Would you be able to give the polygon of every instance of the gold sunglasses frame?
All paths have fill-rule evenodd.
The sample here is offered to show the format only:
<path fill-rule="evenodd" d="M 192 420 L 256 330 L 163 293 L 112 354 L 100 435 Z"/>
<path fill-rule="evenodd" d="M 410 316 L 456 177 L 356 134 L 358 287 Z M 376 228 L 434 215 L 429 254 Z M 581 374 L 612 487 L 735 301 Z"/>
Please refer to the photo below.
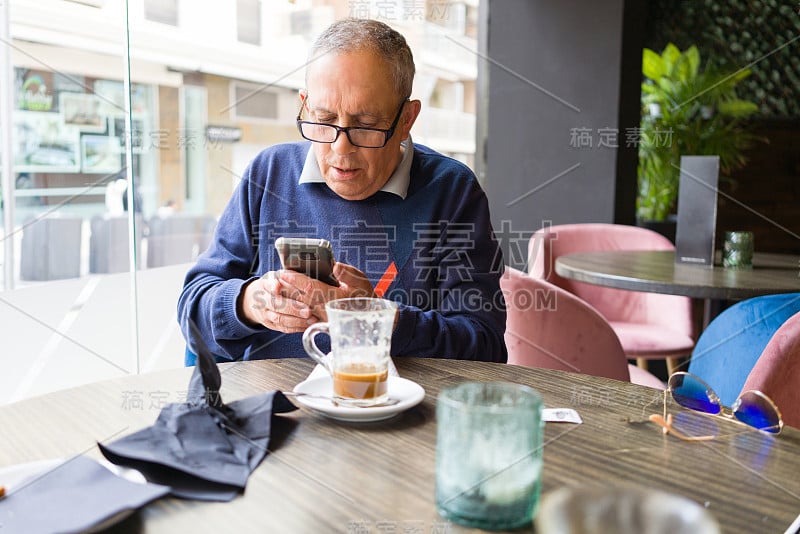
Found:
<path fill-rule="evenodd" d="M 663 398 L 663 413 L 650 415 L 648 420 L 661 427 L 663 435 L 671 434 L 684 441 L 709 441 L 715 439 L 717 435 L 695 436 L 688 436 L 674 427 L 674 418 L 667 410 L 668 394 L 672 393 L 673 399 L 678 405 L 689 410 L 702 414 L 719 417 L 737 422 L 746 426 L 750 429 L 771 435 L 778 435 L 782 431 L 784 424 L 781 412 L 775 403 L 765 394 L 758 390 L 749 390 L 741 393 L 731 407 L 723 406 L 718 396 L 714 391 L 705 381 L 690 373 L 681 371 L 671 374 L 667 382 L 667 387 L 664 391 Z M 706 389 L 706 395 L 711 402 L 719 406 L 720 412 L 715 414 L 693 409 L 683 405 L 675 398 L 671 384 L 673 377 L 682 376 L 689 377 L 703 385 Z M 748 425 L 734 416 L 745 395 L 755 395 L 765 401 L 774 411 L 778 419 L 777 432 L 772 432 L 768 430 L 776 427 L 758 428 Z"/>

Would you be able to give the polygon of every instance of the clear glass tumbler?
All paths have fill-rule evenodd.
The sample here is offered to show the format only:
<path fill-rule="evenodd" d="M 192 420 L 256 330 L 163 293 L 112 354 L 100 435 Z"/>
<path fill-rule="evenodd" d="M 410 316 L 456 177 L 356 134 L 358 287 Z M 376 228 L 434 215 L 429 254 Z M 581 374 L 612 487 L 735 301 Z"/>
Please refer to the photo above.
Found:
<path fill-rule="evenodd" d="M 754 239 L 753 232 L 747 231 L 726 231 L 724 235 L 722 261 L 724 267 L 731 269 L 751 269 L 754 250 Z"/>
<path fill-rule="evenodd" d="M 467 382 L 442 390 L 437 401 L 436 500 L 439 513 L 448 520 L 467 526 L 493 530 L 510 529 L 530 524 L 535 515 L 541 489 L 543 424 L 542 415 L 543 402 L 539 394 L 532 388 L 518 384 L 495 382 Z"/>

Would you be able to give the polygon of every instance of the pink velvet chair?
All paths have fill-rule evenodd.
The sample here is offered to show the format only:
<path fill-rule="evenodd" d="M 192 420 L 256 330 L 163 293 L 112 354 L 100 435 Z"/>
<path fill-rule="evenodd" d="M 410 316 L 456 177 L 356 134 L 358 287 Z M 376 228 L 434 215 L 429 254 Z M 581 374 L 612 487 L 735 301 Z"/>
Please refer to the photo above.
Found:
<path fill-rule="evenodd" d="M 508 351 L 508 364 L 563 370 L 627 381 L 664 390 L 664 385 L 658 378 L 646 371 L 628 364 L 624 350 L 609 323 L 591 306 L 574 295 L 543 280 L 534 278 L 516 269 L 506 267 L 506 271 L 501 280 L 501 285 L 507 305 L 507 321 L 505 339 Z"/>
<path fill-rule="evenodd" d="M 607 319 L 616 333 L 629 359 L 636 359 L 640 367 L 645 368 L 647 359 L 666 359 L 668 372 L 672 373 L 677 366 L 678 358 L 690 355 L 694 345 L 693 325 L 691 303 L 688 297 L 622 290 L 583 283 L 561 277 L 555 271 L 555 261 L 559 256 L 580 252 L 622 250 L 675 250 L 670 240 L 653 231 L 639 227 L 623 225 L 594 223 L 551 226 L 537 231 L 531 239 L 529 245 L 528 265 L 530 274 L 537 278 L 541 278 L 570 292 L 592 305 Z"/>
<path fill-rule="evenodd" d="M 800 429 L 800 312 L 787 320 L 775 333 L 770 340 L 745 381 L 742 391 L 753 390 L 760 390 L 773 400 L 780 410 L 785 424 L 795 427 Z"/>

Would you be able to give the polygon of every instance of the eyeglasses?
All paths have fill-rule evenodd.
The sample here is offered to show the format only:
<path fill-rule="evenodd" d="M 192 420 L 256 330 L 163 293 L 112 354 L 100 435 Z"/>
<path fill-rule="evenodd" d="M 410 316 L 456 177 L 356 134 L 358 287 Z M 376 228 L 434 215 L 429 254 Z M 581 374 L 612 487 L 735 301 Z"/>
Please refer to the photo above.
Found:
<path fill-rule="evenodd" d="M 783 427 L 783 421 L 779 410 L 772 400 L 760 391 L 754 390 L 745 391 L 736 399 L 731 408 L 723 407 L 717 394 L 701 379 L 689 373 L 677 372 L 669 377 L 668 386 L 664 393 L 663 415 L 653 414 L 648 419 L 661 427 L 664 434 L 671 434 L 680 439 L 688 441 L 703 441 L 714 439 L 715 436 L 688 436 L 674 428 L 672 414 L 667 413 L 667 396 L 670 392 L 674 400 L 680 405 L 691 410 L 714 415 L 721 415 L 728 418 L 734 418 L 747 425 L 762 431 L 774 434 L 780 433 Z"/>
<path fill-rule="evenodd" d="M 384 147 L 393 134 L 397 126 L 404 106 L 409 100 L 405 99 L 401 104 L 393 121 L 388 129 L 383 129 L 360 127 L 340 127 L 335 125 L 301 120 L 302 113 L 305 102 L 302 103 L 296 121 L 298 129 L 302 137 L 312 142 L 327 143 L 334 143 L 343 131 L 346 135 L 348 140 L 353 146 L 365 148 L 380 148 Z"/>

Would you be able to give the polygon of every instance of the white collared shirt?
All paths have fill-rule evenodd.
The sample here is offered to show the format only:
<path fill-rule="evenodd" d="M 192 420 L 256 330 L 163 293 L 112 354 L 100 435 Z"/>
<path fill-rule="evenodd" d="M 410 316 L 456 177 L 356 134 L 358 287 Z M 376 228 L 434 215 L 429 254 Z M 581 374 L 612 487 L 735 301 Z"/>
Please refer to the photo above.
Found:
<path fill-rule="evenodd" d="M 414 150 L 413 143 L 409 135 L 409 138 L 401 143 L 401 149 L 403 153 L 402 159 L 388 180 L 380 190 L 386 192 L 394 194 L 403 199 L 406 198 L 408 189 L 410 182 L 410 171 Z M 314 154 L 313 147 L 308 150 L 306 159 L 299 180 L 298 184 L 309 183 L 325 183 L 324 177 L 321 173 Z"/>

